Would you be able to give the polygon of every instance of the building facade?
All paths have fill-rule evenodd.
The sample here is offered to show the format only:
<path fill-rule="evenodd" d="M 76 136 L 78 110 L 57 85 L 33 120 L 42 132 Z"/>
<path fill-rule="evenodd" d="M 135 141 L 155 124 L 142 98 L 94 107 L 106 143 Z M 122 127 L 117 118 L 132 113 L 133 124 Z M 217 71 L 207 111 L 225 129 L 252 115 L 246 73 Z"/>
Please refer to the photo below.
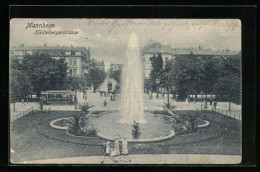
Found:
<path fill-rule="evenodd" d="M 122 69 L 123 64 L 116 64 L 112 63 L 111 65 L 110 63 L 110 72 L 112 72 L 117 71 Z"/>
<path fill-rule="evenodd" d="M 154 56 L 158 55 L 158 53 L 160 53 L 162 57 L 163 61 L 163 66 L 165 65 L 167 61 L 173 59 L 174 57 L 173 52 L 170 46 L 171 45 L 164 44 L 166 45 L 163 45 L 158 42 L 151 41 L 141 50 L 142 60 L 143 58 L 143 63 L 144 77 L 145 79 L 149 79 L 150 78 L 150 74 L 152 69 L 152 66 L 150 58 Z"/>
<path fill-rule="evenodd" d="M 87 74 L 90 67 L 90 52 L 89 48 L 87 49 L 84 47 L 78 47 L 70 46 L 72 47 L 64 46 L 58 46 L 60 45 L 54 46 L 47 46 L 46 44 L 43 46 L 24 46 L 22 43 L 20 46 L 14 47 L 11 48 L 11 57 L 18 58 L 16 59 L 21 60 L 23 59 L 25 55 L 44 54 L 48 54 L 51 58 L 57 59 L 64 58 L 68 65 L 68 76 L 71 77 L 83 77 Z"/>
<path fill-rule="evenodd" d="M 96 60 L 93 58 L 91 61 L 90 66 L 94 68 L 97 68 L 103 71 L 105 71 L 105 67 L 103 59 L 101 62 Z"/>
<path fill-rule="evenodd" d="M 208 48 L 206 49 L 201 46 L 200 46 L 193 48 L 194 47 L 186 48 L 176 48 L 172 49 L 173 51 L 174 56 L 184 56 L 188 55 L 201 56 L 208 56 L 215 57 L 226 56 L 230 56 L 239 54 L 239 51 L 230 51 L 229 49 L 223 50 L 213 50 Z"/>
<path fill-rule="evenodd" d="M 198 57 L 199 56 L 209 56 L 213 58 L 217 58 L 236 55 L 240 53 L 239 51 L 221 50 L 216 50 L 214 51 L 210 49 L 206 49 L 201 46 L 199 46 L 195 48 L 189 47 L 191 48 L 171 48 L 171 46 L 166 44 L 163 45 L 158 42 L 152 41 L 150 41 L 142 50 L 141 52 L 143 60 L 144 77 L 145 79 L 149 79 L 152 68 L 152 66 L 150 58 L 157 55 L 159 53 L 161 54 L 163 61 L 163 65 L 165 65 L 168 60 L 173 59 L 178 56 L 182 56 L 193 55 Z"/>

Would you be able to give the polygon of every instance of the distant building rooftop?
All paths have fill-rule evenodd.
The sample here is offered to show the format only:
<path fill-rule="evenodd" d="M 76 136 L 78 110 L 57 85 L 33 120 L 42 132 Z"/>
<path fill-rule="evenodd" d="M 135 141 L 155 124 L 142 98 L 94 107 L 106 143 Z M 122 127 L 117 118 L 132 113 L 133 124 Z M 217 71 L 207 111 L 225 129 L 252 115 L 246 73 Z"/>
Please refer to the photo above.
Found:
<path fill-rule="evenodd" d="M 45 50 L 52 51 L 50 50 L 63 51 L 79 51 L 86 55 L 89 54 L 89 50 L 84 47 L 64 46 L 46 46 L 48 45 L 42 46 L 24 46 L 23 44 L 19 46 L 15 46 L 10 49 L 15 51 L 18 50 Z"/>
<path fill-rule="evenodd" d="M 142 55 L 145 54 L 154 54 L 158 53 L 173 54 L 173 52 L 170 45 L 164 44 L 166 45 L 163 45 L 158 42 L 153 41 L 151 40 L 146 46 L 145 45 L 141 51 Z"/>
<path fill-rule="evenodd" d="M 239 54 L 239 52 L 237 51 L 222 50 L 214 51 L 210 49 L 206 49 L 198 48 L 197 49 L 193 48 L 175 48 L 174 50 L 173 48 L 173 53 L 175 56 L 178 55 L 185 55 L 189 54 L 200 55 L 232 55 Z"/>

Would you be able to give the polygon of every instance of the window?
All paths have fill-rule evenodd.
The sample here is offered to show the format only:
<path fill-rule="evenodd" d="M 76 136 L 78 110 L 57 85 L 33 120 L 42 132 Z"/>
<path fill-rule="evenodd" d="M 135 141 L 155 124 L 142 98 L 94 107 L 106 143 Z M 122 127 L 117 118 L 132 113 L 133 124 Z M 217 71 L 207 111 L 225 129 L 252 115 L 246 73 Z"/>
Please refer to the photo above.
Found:
<path fill-rule="evenodd" d="M 71 55 L 75 55 L 75 51 L 71 51 Z"/>
<path fill-rule="evenodd" d="M 112 83 L 110 81 L 108 84 L 108 90 L 112 90 Z"/>
<path fill-rule="evenodd" d="M 69 75 L 72 76 L 76 76 L 77 74 L 77 69 L 70 69 L 69 71 Z"/>
<path fill-rule="evenodd" d="M 76 66 L 77 64 L 77 60 L 73 60 L 73 65 Z"/>
<path fill-rule="evenodd" d="M 164 58 L 167 60 L 165 61 L 168 61 L 168 57 Z"/>
<path fill-rule="evenodd" d="M 72 64 L 72 60 L 70 58 L 69 63 L 71 66 Z"/>
<path fill-rule="evenodd" d="M 73 70 L 73 76 L 76 76 L 76 71 L 78 70 L 74 69 Z"/>

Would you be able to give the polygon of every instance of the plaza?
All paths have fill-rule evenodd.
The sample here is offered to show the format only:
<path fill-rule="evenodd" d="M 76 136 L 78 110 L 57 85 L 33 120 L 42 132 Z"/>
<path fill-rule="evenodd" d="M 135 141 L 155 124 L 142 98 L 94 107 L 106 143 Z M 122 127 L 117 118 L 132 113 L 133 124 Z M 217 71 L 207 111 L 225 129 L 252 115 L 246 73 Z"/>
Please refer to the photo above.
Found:
<path fill-rule="evenodd" d="M 110 160 L 104 160 L 108 158 L 104 157 L 104 149 L 102 145 L 107 141 L 99 137 L 89 138 L 80 138 L 67 135 L 65 131 L 54 129 L 49 124 L 52 120 L 71 116 L 71 112 L 78 111 L 73 105 L 69 106 L 57 106 L 45 105 L 43 109 L 49 109 L 49 112 L 41 113 L 29 113 L 13 121 L 10 126 L 11 132 L 11 158 L 14 163 L 19 162 L 35 163 L 39 160 L 50 159 L 91 156 L 100 156 L 100 162 L 103 160 L 108 163 Z M 128 156 L 139 156 L 139 154 L 147 154 L 147 158 L 151 154 L 163 154 L 171 156 L 181 154 L 194 154 L 203 155 L 208 154 L 231 155 L 239 155 L 241 152 L 240 130 L 239 129 L 241 124 L 240 120 L 214 111 L 202 111 L 203 119 L 207 119 L 210 122 L 210 126 L 201 130 L 199 134 L 195 134 L 188 136 L 184 136 L 178 135 L 173 138 L 168 140 L 148 143 L 129 143 L 129 149 L 130 155 L 121 157 L 126 160 Z M 113 111 L 117 110 L 120 104 L 120 99 L 116 97 L 115 101 L 110 101 L 108 97 L 101 97 L 99 93 L 87 93 L 87 100 L 83 100 L 83 96 L 82 93 L 78 93 L 78 98 L 79 102 L 83 102 L 87 101 L 93 105 L 94 105 L 92 111 Z M 160 99 L 154 99 L 150 100 L 146 94 L 145 97 L 145 104 L 149 105 L 149 111 L 159 111 L 166 100 Z M 175 113 L 185 112 L 191 110 L 190 106 L 188 107 L 186 102 L 174 102 L 176 105 Z M 22 105 L 21 103 L 17 103 L 17 113 L 28 107 L 32 107 L 36 110 L 40 106 L 36 103 L 30 103 Z M 227 110 L 228 103 L 220 102 L 218 108 L 221 109 Z M 106 108 L 102 103 L 105 99 L 109 100 Z M 232 104 L 235 112 L 240 110 L 239 108 Z M 200 108 L 200 103 L 198 102 L 195 108 Z M 143 148 L 138 148 L 138 145 L 143 146 Z M 11 111 L 11 116 L 14 116 Z M 118 160 L 118 157 L 113 158 Z M 78 161 L 83 162 L 87 161 Z"/>

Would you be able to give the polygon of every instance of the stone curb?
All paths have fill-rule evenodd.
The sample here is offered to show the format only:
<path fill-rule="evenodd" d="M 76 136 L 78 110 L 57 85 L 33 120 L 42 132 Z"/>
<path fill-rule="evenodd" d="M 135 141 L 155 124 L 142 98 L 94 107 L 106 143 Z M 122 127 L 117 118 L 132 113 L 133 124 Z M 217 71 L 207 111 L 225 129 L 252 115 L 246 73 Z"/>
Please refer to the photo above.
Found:
<path fill-rule="evenodd" d="M 204 124 L 198 125 L 198 128 L 201 128 L 209 126 L 209 121 L 205 120 L 202 120 L 206 123 Z"/>
<path fill-rule="evenodd" d="M 70 117 L 66 118 L 61 118 L 51 121 L 49 125 L 53 128 L 62 130 L 66 130 L 69 128 L 67 127 L 63 127 L 55 125 L 54 124 L 54 123 L 63 119 L 70 119 Z"/>
<path fill-rule="evenodd" d="M 165 140 L 171 138 L 175 136 L 175 131 L 173 130 L 172 129 L 170 135 L 162 137 L 160 137 L 149 139 L 125 139 L 129 142 L 152 142 Z M 101 138 L 112 141 L 114 141 L 114 138 L 108 136 L 102 135 L 102 134 L 98 132 L 97 135 Z"/>

